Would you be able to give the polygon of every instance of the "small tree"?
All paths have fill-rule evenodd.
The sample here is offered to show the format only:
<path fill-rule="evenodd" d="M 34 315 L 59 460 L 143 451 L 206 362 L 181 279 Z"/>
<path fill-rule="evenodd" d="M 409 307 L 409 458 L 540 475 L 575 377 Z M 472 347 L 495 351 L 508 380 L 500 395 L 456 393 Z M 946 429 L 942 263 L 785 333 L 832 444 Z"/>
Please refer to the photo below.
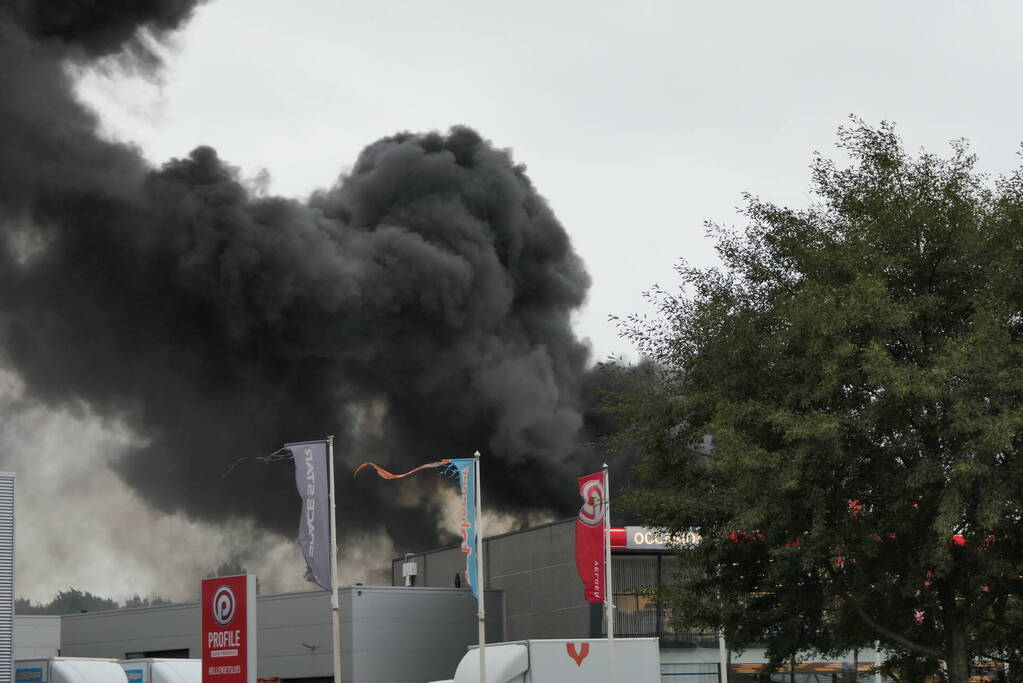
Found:
<path fill-rule="evenodd" d="M 248 570 L 237 560 L 230 560 L 223 563 L 216 569 L 205 576 L 206 579 L 240 575 L 247 574 Z M 256 579 L 256 595 L 261 594 L 261 588 L 258 576 Z"/>
<path fill-rule="evenodd" d="M 777 663 L 808 649 L 827 654 L 875 641 L 911 659 L 944 660 L 952 683 L 966 683 L 973 658 L 1015 658 L 1022 633 L 1018 615 L 1023 571 L 1023 226 L 1023 173 L 992 182 L 974 171 L 975 160 L 963 142 L 953 143 L 951 156 L 908 155 L 891 125 L 873 128 L 857 121 L 839 131 L 839 144 L 853 160 L 847 169 L 818 156 L 812 165 L 812 202 L 806 210 L 790 210 L 746 195 L 747 228 L 742 233 L 710 225 L 722 265 L 708 270 L 680 265 L 681 293 L 655 292 L 659 316 L 625 321 L 624 331 L 657 365 L 656 381 L 630 381 L 611 401 L 627 427 L 621 439 L 645 452 L 644 488 L 631 496 L 631 505 L 651 524 L 675 530 L 700 529 L 703 543 L 680 551 L 680 573 L 663 594 L 680 621 L 723 630 L 736 647 L 763 640 Z M 711 448 L 695 448 L 710 434 Z"/>

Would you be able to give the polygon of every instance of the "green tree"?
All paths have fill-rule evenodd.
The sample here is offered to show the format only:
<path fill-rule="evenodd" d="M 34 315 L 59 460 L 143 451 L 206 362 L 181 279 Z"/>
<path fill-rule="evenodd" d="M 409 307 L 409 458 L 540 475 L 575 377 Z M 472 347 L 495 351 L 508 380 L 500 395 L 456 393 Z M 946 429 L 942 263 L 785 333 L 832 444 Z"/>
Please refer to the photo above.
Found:
<path fill-rule="evenodd" d="M 105 598 L 74 588 L 69 589 L 58 592 L 50 603 L 44 604 L 36 604 L 25 598 L 18 598 L 15 602 L 15 610 L 17 614 L 42 614 L 53 615 L 112 610 L 121 607 L 115 600 Z"/>
<path fill-rule="evenodd" d="M 233 559 L 222 563 L 217 569 L 203 577 L 207 579 L 247 574 L 248 570 L 237 560 Z M 256 595 L 261 594 L 261 586 L 258 576 L 256 579 Z"/>
<path fill-rule="evenodd" d="M 172 604 L 171 602 L 159 596 L 151 597 L 143 597 L 136 594 L 126 599 L 121 608 L 141 608 Z"/>
<path fill-rule="evenodd" d="M 645 379 L 622 369 L 623 387 L 610 401 L 626 427 L 620 439 L 644 452 L 643 485 L 629 503 L 648 523 L 675 530 L 700 529 L 703 543 L 680 551 L 679 574 L 663 592 L 679 622 L 723 630 L 736 647 L 766 640 L 773 661 L 783 662 L 803 650 L 830 653 L 878 641 L 907 662 L 944 660 L 952 683 L 967 683 L 971 659 L 1018 659 L 1022 632 L 1019 620 L 1023 546 L 1023 172 L 992 180 L 979 173 L 965 143 L 954 142 L 949 156 L 907 154 L 892 125 L 870 127 L 856 120 L 838 133 L 838 144 L 852 159 L 846 167 L 817 155 L 812 166 L 812 200 L 805 210 L 783 208 L 747 194 L 742 232 L 709 224 L 722 266 L 706 270 L 680 265 L 680 293 L 654 292 L 658 316 L 625 320 L 623 330 L 657 366 Z"/>
<path fill-rule="evenodd" d="M 75 588 L 71 588 L 67 590 L 58 592 L 49 603 L 34 603 L 28 598 L 15 598 L 15 613 L 20 615 L 37 614 L 53 615 L 143 607 L 171 604 L 168 600 L 158 596 L 150 598 L 136 595 L 129 598 L 122 605 L 111 599 L 99 596 Z"/>

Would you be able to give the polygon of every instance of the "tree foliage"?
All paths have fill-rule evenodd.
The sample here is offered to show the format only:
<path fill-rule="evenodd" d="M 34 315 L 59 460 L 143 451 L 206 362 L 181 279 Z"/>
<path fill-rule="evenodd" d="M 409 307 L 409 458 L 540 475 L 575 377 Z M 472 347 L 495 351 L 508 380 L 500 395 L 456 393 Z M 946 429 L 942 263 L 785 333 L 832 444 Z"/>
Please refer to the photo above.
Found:
<path fill-rule="evenodd" d="M 120 605 L 114 600 L 95 595 L 88 591 L 82 591 L 75 588 L 59 591 L 50 602 L 45 604 L 32 603 L 29 599 L 19 598 L 15 601 L 15 610 L 17 614 L 42 614 L 57 615 L 118 609 Z"/>
<path fill-rule="evenodd" d="M 16 598 L 15 603 L 15 613 L 21 615 L 28 615 L 32 614 L 49 615 L 71 614 L 83 612 L 104 611 L 125 608 L 136 608 L 172 604 L 161 596 L 145 597 L 137 595 L 129 597 L 122 605 L 112 599 L 106 598 L 74 588 L 70 588 L 57 593 L 49 603 L 35 603 L 26 598 Z"/>
<path fill-rule="evenodd" d="M 700 529 L 701 545 L 680 550 L 680 573 L 664 593 L 679 621 L 723 630 L 737 648 L 764 640 L 776 662 L 809 650 L 828 654 L 877 640 L 907 663 L 945 660 L 950 680 L 965 683 L 970 660 L 985 657 L 1019 660 L 1023 629 L 1018 618 L 1023 571 L 1023 253 L 1023 171 L 993 180 L 975 171 L 975 159 L 964 142 L 954 142 L 949 155 L 908 154 L 891 124 L 872 127 L 856 120 L 838 133 L 838 145 L 851 159 L 847 167 L 817 155 L 812 165 L 812 201 L 805 210 L 787 209 L 747 194 L 742 232 L 710 224 L 721 267 L 702 269 L 680 264 L 680 293 L 654 292 L 658 316 L 624 321 L 625 332 L 657 366 L 644 380 L 622 370 L 625 385 L 611 400 L 626 427 L 621 440 L 644 451 L 643 486 L 629 501 L 648 523 L 675 530 Z M 708 434 L 713 445 L 698 448 Z"/>

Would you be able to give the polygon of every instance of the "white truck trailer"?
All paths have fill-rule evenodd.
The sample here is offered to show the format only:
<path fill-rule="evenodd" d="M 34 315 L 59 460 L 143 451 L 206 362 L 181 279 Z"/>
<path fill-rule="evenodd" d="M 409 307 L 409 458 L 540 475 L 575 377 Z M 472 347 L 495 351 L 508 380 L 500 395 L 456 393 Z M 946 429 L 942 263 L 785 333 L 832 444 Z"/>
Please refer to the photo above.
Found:
<path fill-rule="evenodd" d="M 116 659 L 62 657 L 53 657 L 45 659 L 15 660 L 15 683 L 127 683 L 126 675 Z"/>
<path fill-rule="evenodd" d="M 127 683 L 202 683 L 202 659 L 176 659 L 146 658 L 138 659 L 121 660 L 120 664 L 127 677 Z"/>
<path fill-rule="evenodd" d="M 528 640 L 486 645 L 486 683 L 621 683 L 660 683 L 660 658 L 657 638 L 616 638 L 610 650 L 607 639 L 561 640 Z M 479 683 L 479 647 L 471 647 L 457 667 L 454 678 L 434 683 Z"/>

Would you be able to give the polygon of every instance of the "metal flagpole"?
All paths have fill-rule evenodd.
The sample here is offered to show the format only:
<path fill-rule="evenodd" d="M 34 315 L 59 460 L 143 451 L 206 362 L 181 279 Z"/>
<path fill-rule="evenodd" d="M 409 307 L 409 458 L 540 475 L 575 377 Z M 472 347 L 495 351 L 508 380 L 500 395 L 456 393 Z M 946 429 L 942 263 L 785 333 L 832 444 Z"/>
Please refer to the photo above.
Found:
<path fill-rule="evenodd" d="M 477 449 L 474 454 L 475 506 L 476 527 L 475 531 L 477 587 L 478 593 L 478 631 L 479 641 L 480 683 L 486 683 L 485 644 L 485 619 L 484 598 L 485 580 L 483 572 L 483 563 L 482 559 L 483 549 L 481 503 L 480 468 L 480 453 Z"/>
<path fill-rule="evenodd" d="M 604 587 L 605 607 L 605 618 L 607 625 L 608 651 L 609 665 L 608 669 L 609 679 L 612 683 L 615 679 L 614 640 L 614 614 L 611 557 L 610 528 L 609 476 L 607 463 L 603 463 L 604 487 L 604 535 L 605 557 L 605 583 Z"/>
<path fill-rule="evenodd" d="M 722 627 L 722 631 L 718 633 L 719 657 L 719 679 L 720 683 L 728 683 L 728 651 Z"/>
<path fill-rule="evenodd" d="M 337 553 L 336 512 L 334 484 L 334 461 L 333 448 L 334 436 L 330 434 L 327 438 L 328 449 L 329 483 L 329 492 L 331 515 L 330 575 L 331 581 L 331 599 L 333 634 L 333 653 L 334 679 L 335 683 L 341 683 L 341 640 L 339 610 Z"/>

